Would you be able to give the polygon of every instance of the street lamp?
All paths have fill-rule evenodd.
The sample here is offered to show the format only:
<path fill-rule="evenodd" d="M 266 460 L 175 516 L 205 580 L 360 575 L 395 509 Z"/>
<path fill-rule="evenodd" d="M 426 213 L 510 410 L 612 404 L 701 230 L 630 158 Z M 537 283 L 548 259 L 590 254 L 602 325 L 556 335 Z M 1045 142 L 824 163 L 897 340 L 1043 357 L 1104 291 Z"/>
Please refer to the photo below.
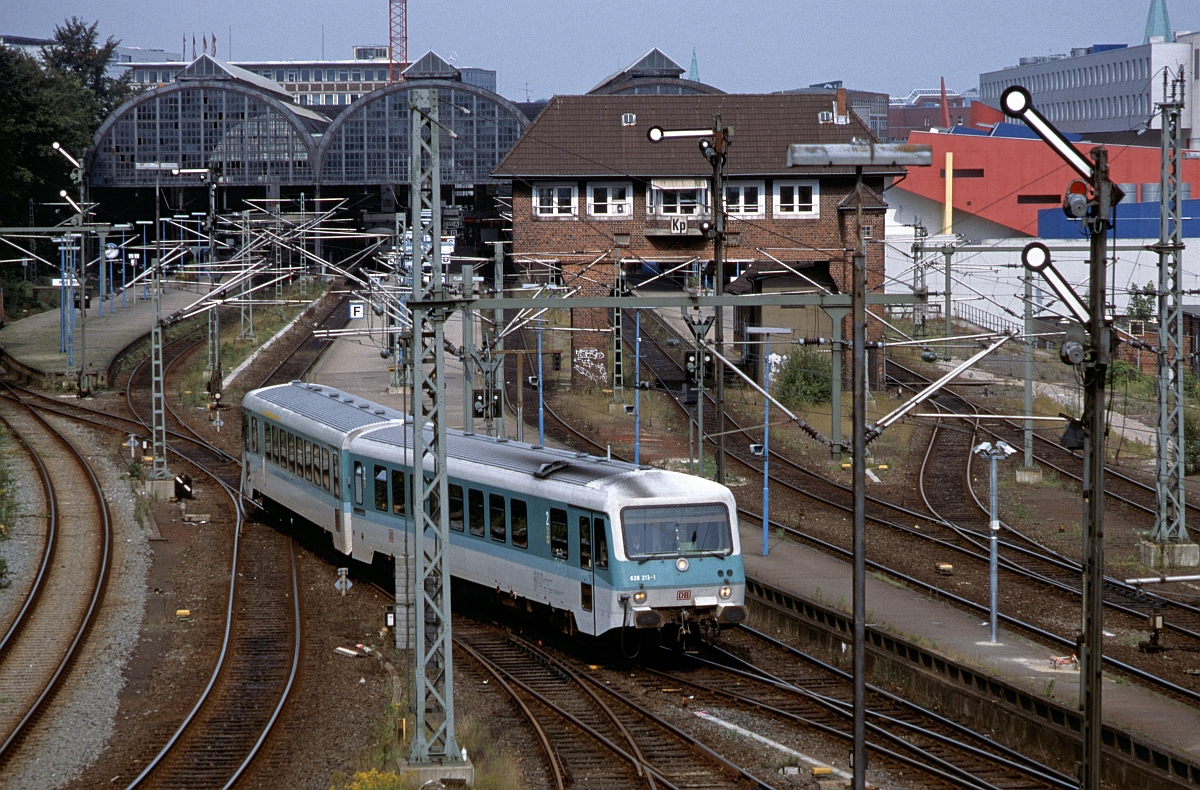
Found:
<path fill-rule="evenodd" d="M 866 766 L 865 695 L 865 515 L 866 391 L 866 245 L 862 230 L 862 167 L 928 166 L 932 165 L 932 148 L 927 145 L 901 144 L 878 144 L 871 141 L 856 141 L 849 144 L 806 145 L 794 144 L 788 147 L 786 162 L 788 167 L 854 167 L 856 172 L 857 237 L 853 261 L 852 304 L 853 350 L 853 459 L 852 470 L 853 492 L 853 680 L 853 740 L 852 753 L 854 790 L 864 790 Z"/>
<path fill-rule="evenodd" d="M 762 336 L 764 343 L 764 349 L 762 357 L 764 402 L 764 421 L 763 442 L 760 448 L 763 462 L 762 511 L 762 556 L 768 556 L 769 549 L 769 420 L 770 400 L 768 396 L 770 387 L 770 338 L 772 334 L 789 335 L 793 332 L 790 328 L 776 327 L 746 327 L 744 333 L 750 336 Z"/>
<path fill-rule="evenodd" d="M 989 581 L 990 589 L 989 596 L 990 644 L 997 644 L 998 599 L 998 538 L 999 526 L 997 496 L 997 462 L 1014 454 L 1016 450 L 1002 440 L 993 445 L 985 441 L 974 447 L 973 452 L 990 462 L 990 513 L 989 532 L 990 536 L 989 573 Z"/>

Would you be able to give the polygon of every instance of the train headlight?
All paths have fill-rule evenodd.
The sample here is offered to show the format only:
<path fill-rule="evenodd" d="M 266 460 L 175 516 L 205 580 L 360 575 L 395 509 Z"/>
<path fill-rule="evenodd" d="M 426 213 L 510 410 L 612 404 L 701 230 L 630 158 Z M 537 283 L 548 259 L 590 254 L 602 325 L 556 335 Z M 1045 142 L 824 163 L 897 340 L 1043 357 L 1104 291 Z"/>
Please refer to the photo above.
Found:
<path fill-rule="evenodd" d="M 732 589 L 729 585 L 725 585 L 721 587 L 720 592 L 719 592 L 721 599 L 729 599 L 732 594 Z"/>
<path fill-rule="evenodd" d="M 687 571 L 689 567 L 689 562 L 685 557 L 681 557 L 677 559 L 675 564 L 678 571 L 682 573 Z"/>
<path fill-rule="evenodd" d="M 638 590 L 633 595 L 633 600 L 635 604 L 644 604 L 647 599 L 647 593 L 643 590 Z"/>

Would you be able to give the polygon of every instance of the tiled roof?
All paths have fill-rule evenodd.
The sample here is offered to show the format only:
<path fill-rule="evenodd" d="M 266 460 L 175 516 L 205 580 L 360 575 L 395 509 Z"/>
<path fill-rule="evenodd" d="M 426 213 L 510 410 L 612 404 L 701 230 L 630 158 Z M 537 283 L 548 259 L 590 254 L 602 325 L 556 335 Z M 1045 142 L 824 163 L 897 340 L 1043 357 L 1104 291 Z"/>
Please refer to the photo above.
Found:
<path fill-rule="evenodd" d="M 707 128 L 713 124 L 713 114 L 720 111 L 723 124 L 736 130 L 724 170 L 730 176 L 771 175 L 816 175 L 854 172 L 853 168 L 786 167 L 787 146 L 794 143 L 848 143 L 854 138 L 874 138 L 870 131 L 852 111 L 847 124 L 819 123 L 818 113 L 834 111 L 831 95 L 779 94 L 728 94 L 724 95 L 654 96 L 593 95 L 554 97 L 493 172 L 501 178 L 706 176 L 712 171 L 694 139 L 670 139 L 657 144 L 650 143 L 645 133 L 652 125 L 670 129 Z M 864 172 L 875 175 L 904 173 L 902 168 L 867 168 Z M 630 112 L 636 117 L 633 125 L 624 125 L 622 117 Z"/>

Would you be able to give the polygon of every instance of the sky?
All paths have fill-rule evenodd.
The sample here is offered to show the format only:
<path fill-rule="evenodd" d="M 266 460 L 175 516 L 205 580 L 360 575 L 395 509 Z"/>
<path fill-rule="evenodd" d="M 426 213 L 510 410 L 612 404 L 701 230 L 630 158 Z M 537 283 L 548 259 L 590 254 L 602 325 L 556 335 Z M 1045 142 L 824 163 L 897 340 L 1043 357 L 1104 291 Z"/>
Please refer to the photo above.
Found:
<path fill-rule="evenodd" d="M 951 91 L 978 87 L 978 74 L 1016 64 L 1020 56 L 1056 54 L 1096 43 L 1142 43 L 1150 0 L 1118 0 L 1098 6 L 1042 0 L 824 0 L 741 0 L 717 5 L 674 0 L 586 2 L 575 0 L 408 0 L 410 60 L 431 49 L 456 64 L 497 70 L 500 94 L 517 101 L 585 91 L 656 46 L 686 69 L 695 49 L 701 80 L 729 92 L 768 92 L 839 79 L 851 88 L 906 95 L 915 88 L 935 88 L 943 75 Z M 55 26 L 73 15 L 98 24 L 102 36 L 120 39 L 124 45 L 178 51 L 182 40 L 216 33 L 221 60 L 350 58 L 353 45 L 388 43 L 388 1 L 382 0 L 206 0 L 202 2 L 105 0 L 8 0 L 0 5 L 0 34 L 50 37 Z M 1167 0 L 1174 30 L 1200 30 L 1200 2 Z"/>

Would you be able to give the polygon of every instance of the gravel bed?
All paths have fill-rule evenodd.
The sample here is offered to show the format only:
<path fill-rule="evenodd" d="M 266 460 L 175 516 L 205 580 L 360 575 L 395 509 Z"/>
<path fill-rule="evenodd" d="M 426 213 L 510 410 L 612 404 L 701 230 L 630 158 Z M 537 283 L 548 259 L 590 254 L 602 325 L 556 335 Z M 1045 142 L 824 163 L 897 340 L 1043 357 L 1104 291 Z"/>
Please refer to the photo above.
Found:
<path fill-rule="evenodd" d="M 147 531 L 137 524 L 134 515 L 134 496 L 119 464 L 103 448 L 113 445 L 112 438 L 58 419 L 51 420 L 86 456 L 102 486 L 110 509 L 113 537 L 110 574 L 99 613 L 63 687 L 27 737 L 26 745 L 45 744 L 42 750 L 23 749 L 6 767 L 5 787 L 15 790 L 40 790 L 63 787 L 77 779 L 85 768 L 96 761 L 113 730 L 121 691 L 125 684 L 123 672 L 136 643 L 146 604 L 145 580 L 150 561 Z M 33 489 L 36 497 L 36 477 L 20 477 L 19 490 Z"/>
<path fill-rule="evenodd" d="M 13 483 L 10 493 L 13 503 L 13 516 L 6 526 L 10 538 L 0 542 L 0 556 L 7 562 L 9 586 L 0 589 L 0 633 L 6 631 L 26 598 L 41 560 L 47 520 L 36 516 L 46 513 L 47 508 L 42 491 L 38 470 L 20 444 L 5 429 L 0 429 L 0 452 L 7 460 Z"/>

